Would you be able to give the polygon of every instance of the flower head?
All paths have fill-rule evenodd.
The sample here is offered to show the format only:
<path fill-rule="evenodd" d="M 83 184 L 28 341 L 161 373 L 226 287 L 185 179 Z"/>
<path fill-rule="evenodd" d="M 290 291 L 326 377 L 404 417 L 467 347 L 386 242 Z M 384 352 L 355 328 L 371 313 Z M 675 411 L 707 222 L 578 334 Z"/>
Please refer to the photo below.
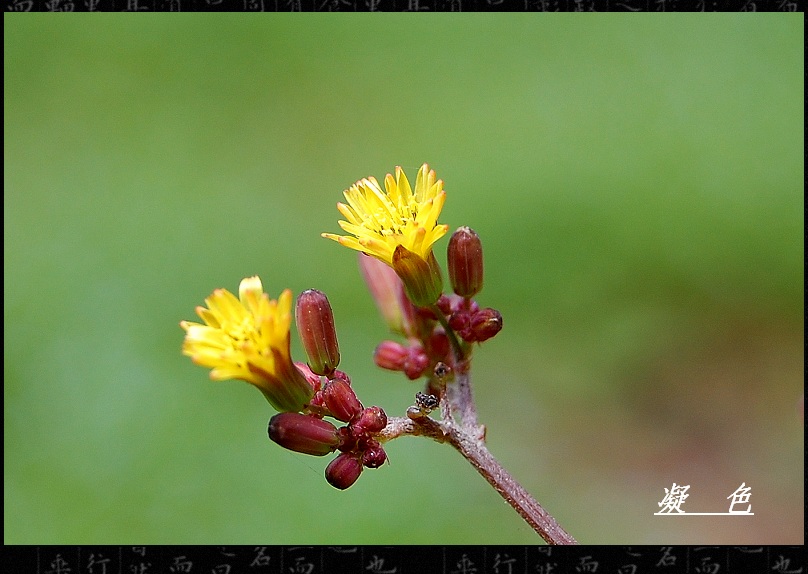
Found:
<path fill-rule="evenodd" d="M 445 200 L 442 180 L 436 180 L 435 170 L 430 170 L 427 164 L 423 164 L 418 172 L 414 191 L 400 166 L 395 168 L 395 177 L 388 173 L 384 180 L 385 188 L 383 192 L 375 177 L 364 178 L 343 192 L 348 204 L 338 203 L 337 208 L 348 221 L 339 221 L 339 225 L 352 236 L 341 236 L 325 232 L 322 236 L 334 240 L 347 247 L 366 253 L 392 266 L 394 252 L 399 245 L 416 254 L 423 260 L 428 260 L 433 244 L 447 232 L 449 226 L 436 224 Z"/>
<path fill-rule="evenodd" d="M 199 306 L 195 310 L 205 324 L 183 321 L 179 324 L 186 332 L 182 351 L 197 364 L 211 368 L 210 377 L 214 380 L 240 379 L 256 386 L 277 410 L 297 412 L 303 409 L 313 395 L 314 389 L 290 359 L 290 332 L 292 293 L 288 289 L 283 291 L 277 300 L 270 300 L 257 276 L 243 279 L 239 285 L 239 299 L 225 289 L 217 289 L 205 300 L 207 308 Z"/>

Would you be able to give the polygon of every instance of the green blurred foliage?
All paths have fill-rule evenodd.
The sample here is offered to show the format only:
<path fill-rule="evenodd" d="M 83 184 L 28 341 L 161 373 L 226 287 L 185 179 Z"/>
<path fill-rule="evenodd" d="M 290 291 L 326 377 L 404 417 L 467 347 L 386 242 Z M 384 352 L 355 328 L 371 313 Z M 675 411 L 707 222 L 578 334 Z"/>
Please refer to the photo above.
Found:
<path fill-rule="evenodd" d="M 410 437 L 389 444 L 390 466 L 366 472 L 348 492 L 337 492 L 323 481 L 326 460 L 283 451 L 265 437 L 271 411 L 258 392 L 243 383 L 215 383 L 180 353 L 180 326 L 215 287 L 236 290 L 241 277 L 259 273 L 269 294 L 315 287 L 329 293 L 339 330 L 343 361 L 363 401 L 401 416 L 420 386 L 372 366 L 371 351 L 386 334 L 357 272 L 354 254 L 318 234 L 338 230 L 335 204 L 352 181 L 403 166 L 411 176 L 427 161 L 445 181 L 448 197 L 441 222 L 474 227 L 484 240 L 487 285 L 478 300 L 502 310 L 506 328 L 477 351 L 474 374 L 476 396 L 491 450 L 575 537 L 586 543 L 803 544 L 803 431 L 798 404 L 803 391 L 803 19 L 801 15 L 534 16 L 526 15 L 201 15 L 128 17 L 100 14 L 61 20 L 43 15 L 5 15 L 4 33 L 4 542 L 8 544 L 283 544 L 536 543 L 540 540 L 458 454 L 445 446 Z M 652 516 L 670 483 L 691 484 L 688 510 L 726 511 L 725 498 L 743 481 L 752 486 L 754 517 L 669 519 Z"/>

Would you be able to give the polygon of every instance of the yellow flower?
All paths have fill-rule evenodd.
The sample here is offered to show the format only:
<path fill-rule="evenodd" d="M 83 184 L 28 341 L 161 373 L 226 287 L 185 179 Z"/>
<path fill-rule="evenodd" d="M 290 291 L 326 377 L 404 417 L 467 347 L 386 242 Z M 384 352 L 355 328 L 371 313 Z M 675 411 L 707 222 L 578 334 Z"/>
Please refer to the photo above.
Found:
<path fill-rule="evenodd" d="M 297 412 L 303 409 L 313 395 L 313 389 L 292 361 L 290 353 L 290 333 L 292 292 L 285 289 L 277 300 L 270 300 L 257 276 L 243 279 L 239 285 L 239 299 L 225 289 L 217 289 L 205 300 L 207 308 L 200 306 L 195 310 L 205 324 L 183 321 L 179 324 L 186 332 L 182 351 L 197 364 L 211 368 L 210 377 L 214 380 L 240 379 L 256 386 L 277 410 Z"/>
<path fill-rule="evenodd" d="M 414 193 L 401 167 L 395 167 L 395 178 L 389 173 L 384 180 L 386 192 L 382 191 L 376 179 L 372 176 L 359 181 L 343 192 L 348 204 L 338 203 L 337 208 L 348 221 L 339 221 L 339 226 L 353 236 L 341 236 L 325 232 L 322 236 L 336 241 L 345 246 L 365 253 L 393 266 L 393 255 L 397 247 L 401 246 L 418 255 L 423 261 L 429 261 L 433 244 L 447 232 L 449 226 L 436 223 L 446 198 L 442 180 L 436 180 L 435 170 L 430 170 L 427 164 L 423 164 L 418 173 Z"/>

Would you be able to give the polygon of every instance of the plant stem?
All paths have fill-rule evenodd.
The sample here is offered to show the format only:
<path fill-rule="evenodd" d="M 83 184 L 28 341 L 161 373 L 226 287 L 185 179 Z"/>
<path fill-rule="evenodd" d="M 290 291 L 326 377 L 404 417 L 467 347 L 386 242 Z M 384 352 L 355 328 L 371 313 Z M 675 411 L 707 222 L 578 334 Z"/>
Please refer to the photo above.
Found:
<path fill-rule="evenodd" d="M 428 417 L 424 417 L 415 421 L 406 418 L 390 417 L 386 428 L 377 436 L 378 440 L 385 442 L 404 435 L 424 436 L 439 442 L 448 443 L 461 453 L 472 465 L 548 544 L 577 544 L 576 540 L 560 526 L 552 516 L 507 472 L 488 450 L 482 440 L 467 433 L 466 429 L 445 421 L 437 421 Z"/>
<path fill-rule="evenodd" d="M 476 440 L 462 432 L 450 433 L 448 442 L 462 454 L 475 468 L 548 544 L 577 544 L 576 540 L 560 526 L 554 518 L 511 476 L 493 456 L 482 441 Z"/>
<path fill-rule="evenodd" d="M 453 377 L 445 386 L 445 392 L 441 392 L 441 422 L 425 416 L 416 419 L 389 417 L 387 426 L 376 438 L 383 442 L 406 435 L 429 437 L 438 442 L 450 444 L 467 460 L 548 544 L 577 544 L 576 540 L 559 525 L 556 521 L 502 466 L 488 450 L 485 444 L 485 427 L 478 424 L 476 406 L 474 402 L 470 377 L 470 349 L 463 345 L 436 304 L 431 309 L 443 327 L 452 347 Z M 455 412 L 460 414 L 460 424 L 454 418 Z"/>
<path fill-rule="evenodd" d="M 478 426 L 476 408 L 473 398 L 469 375 L 471 354 L 459 340 L 454 330 L 450 327 L 446 318 L 440 309 L 435 304 L 431 309 L 443 327 L 452 347 L 453 367 L 455 380 L 447 385 L 448 409 L 449 414 L 454 410 L 459 411 L 463 426 L 480 436 L 484 436 L 484 427 Z"/>
<path fill-rule="evenodd" d="M 470 378 L 468 360 L 456 363 L 454 372 L 455 376 L 454 381 L 447 386 L 449 391 L 456 391 L 451 393 L 449 398 L 451 405 L 451 410 L 459 410 L 463 428 L 477 438 L 483 441 L 485 436 L 485 427 L 477 424 L 477 415 L 476 406 L 474 402 Z"/>
<path fill-rule="evenodd" d="M 449 325 L 447 319 L 437 305 L 433 305 L 429 308 L 437 318 L 437 319 L 443 327 L 453 349 L 454 354 L 459 360 L 463 360 L 465 357 L 465 352 L 463 347 L 454 331 Z"/>

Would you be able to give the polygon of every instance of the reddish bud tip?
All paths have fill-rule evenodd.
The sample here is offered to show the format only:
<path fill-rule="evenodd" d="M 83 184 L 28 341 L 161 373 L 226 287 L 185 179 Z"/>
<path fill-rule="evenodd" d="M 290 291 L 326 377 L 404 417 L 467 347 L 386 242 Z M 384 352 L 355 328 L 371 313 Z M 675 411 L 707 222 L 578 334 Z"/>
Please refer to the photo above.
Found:
<path fill-rule="evenodd" d="M 356 482 L 362 471 L 363 467 L 362 463 L 355 454 L 347 453 L 341 453 L 326 467 L 325 472 L 326 480 L 335 488 L 343 490 L 348 488 Z"/>
<path fill-rule="evenodd" d="M 502 316 L 497 310 L 490 308 L 485 308 L 474 314 L 471 321 L 471 330 L 473 334 L 473 339 L 478 342 L 482 342 L 493 337 L 502 329 L 503 323 Z"/>
<path fill-rule="evenodd" d="M 387 456 L 381 444 L 377 441 L 374 440 L 369 442 L 367 449 L 362 454 L 362 463 L 365 467 L 372 468 L 378 468 L 387 460 Z"/>
<path fill-rule="evenodd" d="M 374 361 L 376 365 L 382 368 L 395 371 L 403 370 L 404 363 L 409 353 L 408 349 L 402 345 L 396 342 L 387 340 L 378 345 L 374 352 Z"/>
<path fill-rule="evenodd" d="M 347 373 L 344 372 L 339 370 L 335 370 L 331 377 L 333 379 L 338 379 L 343 381 L 349 385 L 350 387 L 351 383 L 351 382 L 350 378 Z"/>
<path fill-rule="evenodd" d="M 326 406 L 332 415 L 337 419 L 344 422 L 349 422 L 361 411 L 363 407 L 353 390 L 348 383 L 340 379 L 333 379 L 327 383 L 322 392 Z"/>
<path fill-rule="evenodd" d="M 293 451 L 316 456 L 322 456 L 334 451 L 340 443 L 339 434 L 335 426 L 328 422 L 314 417 L 297 413 L 285 412 L 274 415 L 270 420 L 268 427 L 269 438 L 281 446 Z"/>
<path fill-rule="evenodd" d="M 449 325 L 460 337 L 469 342 L 475 342 L 474 336 L 471 330 L 471 316 L 467 311 L 461 310 L 451 316 L 448 321 Z"/>
<path fill-rule="evenodd" d="M 406 347 L 394 341 L 384 341 L 377 346 L 374 355 L 374 361 L 377 366 L 390 370 L 399 371 L 403 371 L 409 379 L 415 380 L 421 377 L 429 365 L 429 358 L 423 347 L 419 345 L 415 345 L 411 347 Z"/>
<path fill-rule="evenodd" d="M 436 303 L 436 305 L 443 314 L 447 316 L 452 313 L 452 300 L 448 295 L 442 294 Z M 437 317 L 434 318 L 437 319 Z"/>
<path fill-rule="evenodd" d="M 349 452 L 355 450 L 357 443 L 357 438 L 354 434 L 350 426 L 345 426 L 338 429 L 338 433 L 341 441 L 338 449 L 343 452 Z"/>
<path fill-rule="evenodd" d="M 298 297 L 296 307 L 296 322 L 299 335 L 309 359 L 309 365 L 312 371 L 319 375 L 330 375 L 338 365 L 340 358 L 338 344 L 331 307 L 325 294 L 317 290 L 311 289 L 305 291 Z"/>
<path fill-rule="evenodd" d="M 403 364 L 403 370 L 406 376 L 411 380 L 416 380 L 422 376 L 430 364 L 429 358 L 423 348 L 419 346 L 413 346 L 408 351 L 408 355 Z"/>
<path fill-rule="evenodd" d="M 378 433 L 386 427 L 387 423 L 387 418 L 386 414 L 382 408 L 377 406 L 371 406 L 362 411 L 351 424 L 355 434 L 368 433 Z"/>
<path fill-rule="evenodd" d="M 481 241 L 478 235 L 468 227 L 460 227 L 454 233 L 449 241 L 447 259 L 450 280 L 455 293 L 465 298 L 471 298 L 479 292 L 483 285 L 483 258 Z"/>

